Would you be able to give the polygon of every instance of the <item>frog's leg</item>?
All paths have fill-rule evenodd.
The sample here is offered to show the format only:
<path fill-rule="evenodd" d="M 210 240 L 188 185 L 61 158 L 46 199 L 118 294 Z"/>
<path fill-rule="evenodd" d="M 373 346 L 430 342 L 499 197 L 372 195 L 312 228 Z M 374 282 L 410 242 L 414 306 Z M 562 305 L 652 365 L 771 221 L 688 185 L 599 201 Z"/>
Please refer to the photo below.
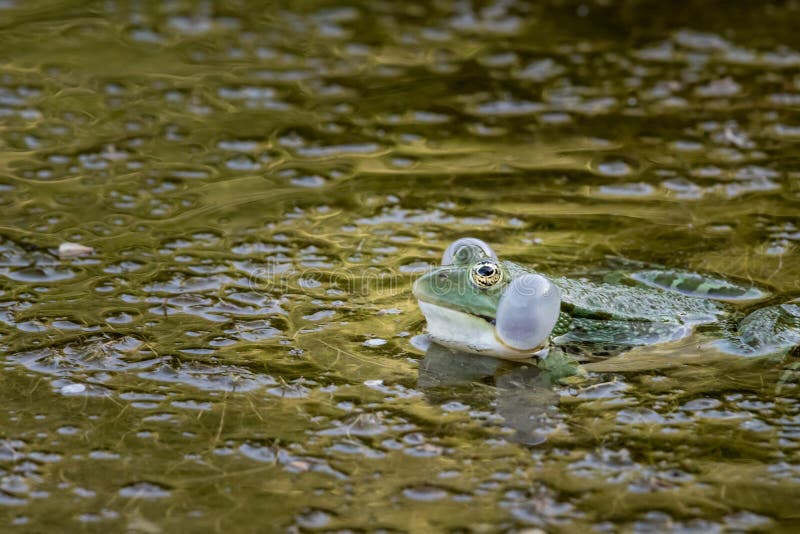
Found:
<path fill-rule="evenodd" d="M 759 309 L 746 316 L 738 325 L 737 337 L 720 342 L 727 351 L 745 355 L 781 357 L 793 353 L 796 348 L 800 346 L 800 306 L 797 299 L 791 302 Z M 791 362 L 785 368 L 781 374 L 775 389 L 776 395 L 780 394 L 786 384 L 798 381 L 800 362 Z M 731 351 L 731 348 L 740 349 Z"/>
<path fill-rule="evenodd" d="M 578 360 L 565 352 L 559 347 L 551 347 L 546 358 L 542 359 L 537 362 L 537 367 L 546 373 L 550 380 L 557 382 L 565 382 L 571 377 L 585 377 L 586 373 Z"/>
<path fill-rule="evenodd" d="M 800 375 L 800 362 L 794 362 L 789 364 L 781 374 L 775 389 L 776 395 L 780 395 L 785 385 L 791 382 L 797 382 Z"/>
<path fill-rule="evenodd" d="M 678 321 L 647 321 L 606 319 L 602 320 L 583 318 L 578 317 L 573 319 L 570 330 L 554 339 L 558 345 L 581 344 L 606 344 L 630 347 L 679 340 L 689 335 L 693 328 Z"/>
<path fill-rule="evenodd" d="M 744 301 L 757 300 L 765 297 L 769 294 L 756 287 L 739 285 L 730 281 L 688 271 L 674 270 L 643 270 L 630 273 L 627 277 L 644 285 L 699 298 L 728 301 Z"/>
<path fill-rule="evenodd" d="M 688 336 L 692 331 L 692 326 L 684 324 L 679 321 L 647 321 L 606 319 L 598 320 L 578 317 L 573 319 L 570 331 L 553 338 L 553 343 L 557 346 L 581 359 L 590 361 L 616 355 L 635 347 L 678 340 Z"/>
<path fill-rule="evenodd" d="M 795 347 L 800 346 L 800 304 L 797 300 L 791 302 L 757 309 L 742 319 L 736 328 L 726 333 L 726 338 L 714 344 L 726 352 L 751 356 L 784 355 Z"/>

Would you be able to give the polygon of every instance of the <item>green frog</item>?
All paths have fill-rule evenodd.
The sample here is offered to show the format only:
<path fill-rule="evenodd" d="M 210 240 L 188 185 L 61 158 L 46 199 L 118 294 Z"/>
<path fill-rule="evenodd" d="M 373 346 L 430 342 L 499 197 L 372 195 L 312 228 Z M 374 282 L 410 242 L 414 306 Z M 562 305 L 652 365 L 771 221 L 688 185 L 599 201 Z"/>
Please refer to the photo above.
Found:
<path fill-rule="evenodd" d="M 434 342 L 459 351 L 487 355 L 510 360 L 523 360 L 533 357 L 545 358 L 552 347 L 558 347 L 564 352 L 590 358 L 616 354 L 634 347 L 679 340 L 702 330 L 703 339 L 718 350 L 737 355 L 761 355 L 784 354 L 800 344 L 800 305 L 796 299 L 787 303 L 760 305 L 769 299 L 769 292 L 694 272 L 646 267 L 624 271 L 616 270 L 579 278 L 549 276 L 509 261 L 500 260 L 492 248 L 479 239 L 467 237 L 456 240 L 445 250 L 441 264 L 414 281 L 413 292 L 426 319 L 428 333 Z"/>

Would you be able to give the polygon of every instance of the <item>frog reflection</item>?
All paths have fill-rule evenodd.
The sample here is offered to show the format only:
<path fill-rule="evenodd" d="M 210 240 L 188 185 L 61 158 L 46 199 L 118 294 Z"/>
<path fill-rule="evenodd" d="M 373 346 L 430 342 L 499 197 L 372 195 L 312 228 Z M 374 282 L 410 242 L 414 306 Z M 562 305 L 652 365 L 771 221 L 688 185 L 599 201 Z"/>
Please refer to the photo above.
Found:
<path fill-rule="evenodd" d="M 477 356 L 431 343 L 428 347 L 424 358 L 419 365 L 418 386 L 434 404 L 443 405 L 456 398 L 466 404 L 472 403 L 474 407 L 488 406 L 503 419 L 506 426 L 514 430 L 512 441 L 528 445 L 542 444 L 558 426 L 558 405 L 559 395 L 555 388 L 555 383 L 561 374 L 574 374 L 574 368 L 568 371 L 543 369 L 535 365 L 523 363 L 514 363 L 494 358 Z"/>

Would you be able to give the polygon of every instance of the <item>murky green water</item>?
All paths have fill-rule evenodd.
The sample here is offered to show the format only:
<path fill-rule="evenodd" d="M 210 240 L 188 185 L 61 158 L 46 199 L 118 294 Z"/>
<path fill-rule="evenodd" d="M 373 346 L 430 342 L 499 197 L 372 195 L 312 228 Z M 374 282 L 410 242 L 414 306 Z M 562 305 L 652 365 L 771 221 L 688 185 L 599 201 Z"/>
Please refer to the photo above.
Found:
<path fill-rule="evenodd" d="M 554 386 L 533 368 L 423 351 L 412 341 L 425 327 L 409 289 L 414 277 L 435 263 L 450 240 L 470 234 L 490 242 L 501 255 L 555 274 L 583 274 L 620 257 L 751 280 L 784 302 L 800 295 L 800 159 L 800 49 L 797 5 L 627 2 L 311 2 L 36 2 L 0 0 L 0 419 L 0 522 L 21 532 L 74 531 L 462 530 L 635 531 L 796 530 L 800 525 L 800 396 L 792 360 L 770 361 L 702 353 L 693 339 L 630 353 L 595 366 L 586 381 Z M 58 245 L 69 240 L 94 247 L 93 255 L 59 259 Z"/>

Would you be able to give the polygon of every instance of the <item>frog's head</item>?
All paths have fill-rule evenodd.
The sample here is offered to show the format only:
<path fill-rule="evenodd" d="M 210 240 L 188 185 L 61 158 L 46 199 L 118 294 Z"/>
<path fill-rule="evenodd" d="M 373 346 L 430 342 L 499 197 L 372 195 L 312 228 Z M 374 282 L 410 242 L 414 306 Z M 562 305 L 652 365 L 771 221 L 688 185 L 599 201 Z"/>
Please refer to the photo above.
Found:
<path fill-rule="evenodd" d="M 545 344 L 558 318 L 560 307 L 560 294 L 557 287 L 544 276 L 532 273 L 513 263 L 500 261 L 488 245 L 476 238 L 463 238 L 457 240 L 446 249 L 441 265 L 422 276 L 414 283 L 413 292 L 427 321 L 429 335 L 438 343 L 460 350 L 512 359 L 528 358 Z"/>

